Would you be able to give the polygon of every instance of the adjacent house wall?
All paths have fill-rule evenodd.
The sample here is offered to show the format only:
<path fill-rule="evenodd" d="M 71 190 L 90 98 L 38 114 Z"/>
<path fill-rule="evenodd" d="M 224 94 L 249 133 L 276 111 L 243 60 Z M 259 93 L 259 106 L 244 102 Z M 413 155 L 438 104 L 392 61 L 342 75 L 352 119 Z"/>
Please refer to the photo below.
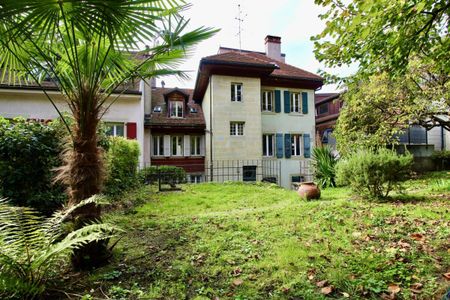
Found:
<path fill-rule="evenodd" d="M 42 91 L 37 90 L 15 89 L 0 89 L 0 115 L 6 118 L 12 118 L 20 116 L 29 119 L 35 119 L 52 120 L 59 117 L 55 109 Z M 104 123 L 105 122 L 136 123 L 136 137 L 140 145 L 141 157 L 141 162 L 144 154 L 143 144 L 144 146 L 144 126 L 143 122 L 144 118 L 143 109 L 143 105 L 141 95 L 135 95 L 125 94 L 120 96 L 114 104 L 110 108 L 103 118 Z M 55 102 L 58 108 L 62 111 L 69 111 L 60 93 L 55 91 L 49 91 L 48 93 Z M 111 103 L 106 101 L 105 107 Z"/>

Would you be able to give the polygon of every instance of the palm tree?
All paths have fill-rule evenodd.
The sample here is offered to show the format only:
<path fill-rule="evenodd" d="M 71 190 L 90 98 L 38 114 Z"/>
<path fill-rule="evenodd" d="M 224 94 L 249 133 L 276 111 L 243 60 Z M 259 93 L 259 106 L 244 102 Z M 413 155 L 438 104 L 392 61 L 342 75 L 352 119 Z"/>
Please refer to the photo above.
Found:
<path fill-rule="evenodd" d="M 103 115 L 119 96 L 112 96 L 119 88 L 123 92 L 136 80 L 171 74 L 184 76 L 183 72 L 174 69 L 192 47 L 215 33 L 214 29 L 202 27 L 186 32 L 186 27 L 189 21 L 180 16 L 180 12 L 189 6 L 181 0 L 5 0 L 0 0 L 0 57 L 1 79 L 13 83 L 17 81 L 30 81 L 40 86 L 48 99 L 61 116 L 53 98 L 47 93 L 41 83 L 44 78 L 52 78 L 61 92 L 74 120 L 72 127 L 65 123 L 71 137 L 71 145 L 64 154 L 65 163 L 57 177 L 68 185 L 69 207 L 101 191 L 104 176 L 102 154 L 97 144 L 97 127 Z M 101 214 L 100 207 L 93 205 L 85 206 L 77 212 L 79 224 L 100 219 Z M 155 44 L 144 51 L 138 50 L 151 41 Z"/>

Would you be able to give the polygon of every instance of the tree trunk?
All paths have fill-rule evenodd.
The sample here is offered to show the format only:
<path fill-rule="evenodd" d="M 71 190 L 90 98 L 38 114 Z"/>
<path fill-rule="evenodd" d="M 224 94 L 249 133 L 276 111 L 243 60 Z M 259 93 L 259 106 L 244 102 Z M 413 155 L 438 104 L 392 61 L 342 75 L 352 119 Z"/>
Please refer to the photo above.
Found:
<path fill-rule="evenodd" d="M 99 112 L 95 109 L 96 101 L 88 101 L 85 99 L 76 103 L 80 105 L 74 110 L 74 118 L 72 146 L 68 148 L 64 155 L 65 164 L 59 177 L 67 184 L 69 197 L 69 206 L 73 206 L 90 197 L 101 192 L 104 179 L 104 170 L 103 151 L 98 145 L 97 129 L 99 122 Z M 107 245 L 107 241 L 101 241 L 88 244 L 73 252 L 72 259 L 73 266 L 77 269 L 89 269 L 100 265 L 104 263 L 108 256 Z M 73 215 L 75 223 L 75 229 L 80 228 L 87 224 L 101 221 L 101 207 L 94 204 L 89 204 L 75 211 Z"/>

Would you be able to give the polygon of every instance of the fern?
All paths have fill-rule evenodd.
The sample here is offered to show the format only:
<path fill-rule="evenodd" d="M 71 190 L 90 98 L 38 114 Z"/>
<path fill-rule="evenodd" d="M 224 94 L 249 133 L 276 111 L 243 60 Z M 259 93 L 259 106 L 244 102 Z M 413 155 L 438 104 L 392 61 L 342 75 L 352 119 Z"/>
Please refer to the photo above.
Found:
<path fill-rule="evenodd" d="M 51 218 L 43 218 L 32 208 L 10 206 L 5 199 L 0 199 L 0 298 L 20 299 L 25 298 L 33 298 L 43 293 L 49 281 L 57 275 L 61 265 L 74 250 L 91 242 L 108 239 L 114 236 L 118 230 L 108 224 L 90 224 L 83 227 L 66 235 L 63 225 L 69 221 L 74 211 L 85 205 L 94 203 L 98 205 L 102 203 L 102 197 L 94 196 L 77 205 L 57 212 Z"/>

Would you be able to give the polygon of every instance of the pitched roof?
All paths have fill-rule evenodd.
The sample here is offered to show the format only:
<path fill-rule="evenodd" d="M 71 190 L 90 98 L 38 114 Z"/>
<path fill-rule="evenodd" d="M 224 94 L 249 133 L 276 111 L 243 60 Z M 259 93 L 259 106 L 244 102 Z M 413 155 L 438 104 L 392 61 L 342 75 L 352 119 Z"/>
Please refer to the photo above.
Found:
<path fill-rule="evenodd" d="M 234 62 L 251 63 L 259 65 L 271 65 L 275 66 L 274 71 L 268 76 L 279 77 L 287 77 L 304 79 L 323 80 L 321 76 L 315 74 L 299 68 L 278 60 L 276 60 L 267 56 L 261 52 L 251 51 L 245 50 L 241 51 L 237 49 L 229 48 L 220 48 L 219 52 L 225 50 L 225 52 L 210 56 L 204 58 L 204 60 L 210 61 L 212 60 L 226 62 Z"/>
<path fill-rule="evenodd" d="M 151 104 L 152 102 L 151 111 L 152 111 L 150 115 L 146 115 L 145 122 L 146 125 L 159 125 L 157 126 L 165 125 L 173 127 L 200 127 L 204 128 L 206 125 L 202 110 L 200 105 L 195 103 L 192 99 L 193 89 L 163 88 L 152 88 Z M 168 114 L 168 104 L 165 99 L 166 94 L 175 94 L 178 91 L 189 96 L 188 101 L 183 113 L 184 118 L 170 118 Z M 156 106 L 161 106 L 161 112 L 154 112 Z M 191 113 L 189 108 L 194 108 L 198 113 Z"/>
<path fill-rule="evenodd" d="M 261 78 L 261 84 L 265 85 L 315 89 L 322 86 L 324 79 L 320 76 L 278 60 L 268 57 L 264 53 L 252 51 L 221 47 L 218 54 L 205 57 L 201 60 L 194 92 L 194 99 L 201 103 L 209 81 L 209 75 L 214 74 L 236 76 L 257 77 Z"/>

